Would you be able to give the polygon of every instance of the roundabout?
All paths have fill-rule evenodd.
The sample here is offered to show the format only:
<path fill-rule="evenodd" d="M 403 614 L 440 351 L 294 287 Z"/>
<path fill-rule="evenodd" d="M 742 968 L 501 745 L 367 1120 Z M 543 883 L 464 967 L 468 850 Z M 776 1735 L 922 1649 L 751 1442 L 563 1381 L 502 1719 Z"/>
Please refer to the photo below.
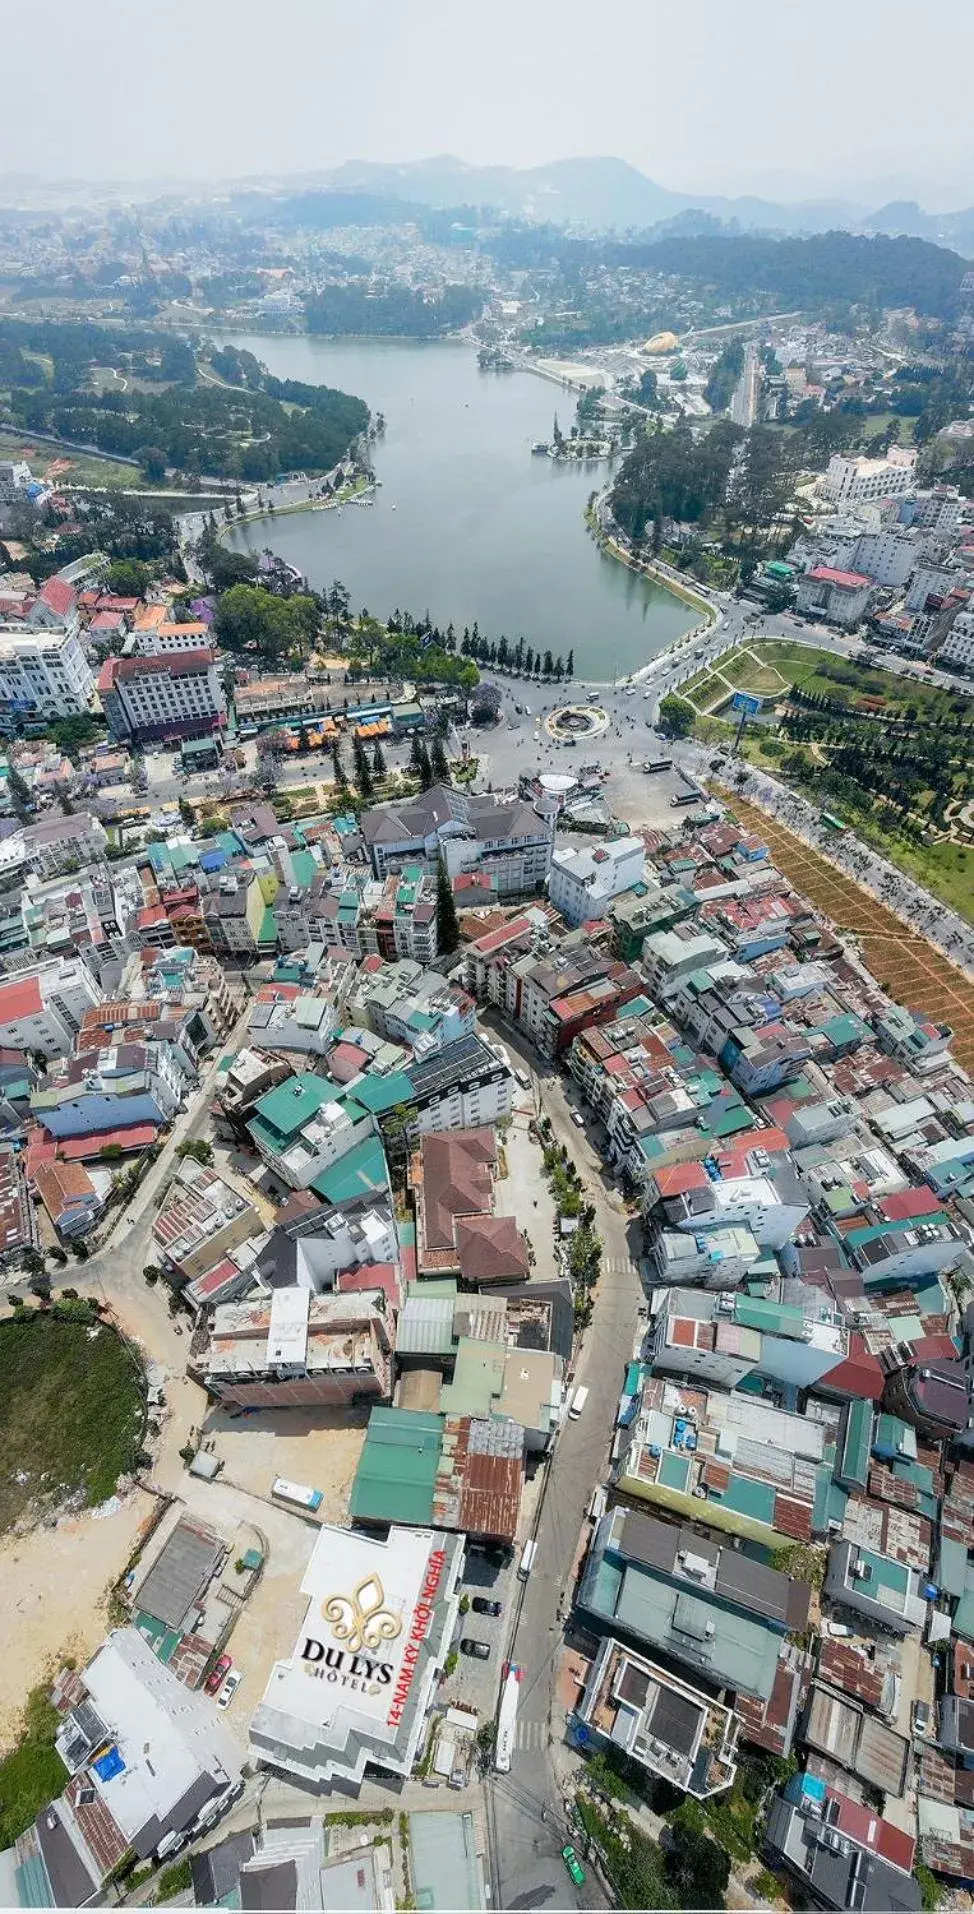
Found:
<path fill-rule="evenodd" d="M 608 713 L 599 706 L 587 704 L 567 704 L 556 708 L 544 719 L 544 728 L 553 740 L 560 743 L 588 741 L 600 735 L 608 729 L 610 722 Z"/>

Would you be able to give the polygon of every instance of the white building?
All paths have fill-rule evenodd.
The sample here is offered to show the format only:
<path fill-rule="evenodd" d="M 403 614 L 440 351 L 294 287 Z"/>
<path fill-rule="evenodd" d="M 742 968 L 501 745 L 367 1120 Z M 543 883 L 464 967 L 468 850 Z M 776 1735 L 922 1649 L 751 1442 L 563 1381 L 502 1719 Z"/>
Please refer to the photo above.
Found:
<path fill-rule="evenodd" d="M 818 494 L 830 503 L 847 506 L 907 493 L 914 489 L 916 449 L 892 446 L 887 459 L 874 459 L 833 454 L 825 474 L 818 481 Z"/>
<path fill-rule="evenodd" d="M 940 598 L 945 596 L 956 586 L 964 582 L 964 574 L 961 570 L 935 566 L 923 566 L 918 568 L 911 582 L 904 602 L 907 611 L 922 613 L 926 609 L 928 598 L 933 597 Z"/>
<path fill-rule="evenodd" d="M 73 1846 L 72 1836 L 88 1834 L 96 1865 L 96 1886 L 108 1869 L 99 1866 L 121 1839 L 122 1851 L 133 1850 L 140 1861 L 168 1855 L 215 1824 L 241 1791 L 243 1754 L 210 1700 L 201 1692 L 194 1693 L 159 1660 L 133 1626 L 113 1631 L 78 1680 L 79 1699 L 59 1730 L 55 1745 L 74 1783 L 52 1807 L 63 1837 Z M 51 1810 L 43 1810 L 37 1824 L 41 1849 L 49 1869 L 59 1873 L 66 1857 L 62 1840 L 47 1840 Z M 101 1804 L 102 1816 L 84 1814 Z"/>
<path fill-rule="evenodd" d="M 590 848 L 557 848 L 553 851 L 548 885 L 550 901 L 573 928 L 603 916 L 611 899 L 642 881 L 645 873 L 645 849 L 642 839 L 636 836 L 627 836 Z"/>
<path fill-rule="evenodd" d="M 463 1537 L 446 1532 L 392 1528 L 385 1542 L 338 1527 L 322 1527 L 300 1589 L 310 1600 L 290 1658 L 276 1663 L 250 1725 L 252 1753 L 264 1765 L 323 1791 L 336 1783 L 361 1784 L 367 1764 L 407 1777 L 423 1744 L 427 1718 L 457 1623 L 464 1558 Z"/>
<path fill-rule="evenodd" d="M 842 566 L 851 572 L 869 575 L 881 587 L 895 587 L 905 584 L 916 564 L 917 552 L 917 538 L 909 530 L 897 527 L 867 532 L 856 539 L 847 559 L 842 559 Z"/>
<path fill-rule="evenodd" d="M 18 716 L 51 718 L 80 715 L 92 709 L 96 685 L 78 636 L 76 622 L 64 628 L 48 630 L 9 626 L 0 627 L 0 724 Z"/>
<path fill-rule="evenodd" d="M 48 1058 L 71 1055 L 84 1014 L 100 1002 L 101 993 L 89 969 L 79 956 L 70 960 L 62 959 L 19 974 L 0 985 L 0 1046 L 41 1053 Z"/>
<path fill-rule="evenodd" d="M 202 621 L 180 623 L 167 621 L 135 629 L 124 649 L 125 655 L 160 656 L 193 652 L 211 648 L 213 640 L 209 627 Z"/>
<path fill-rule="evenodd" d="M 213 651 L 206 648 L 166 655 L 112 657 L 105 661 L 97 684 L 111 735 L 122 741 L 145 741 L 202 735 L 221 728 L 226 718 L 226 701 Z"/>
<path fill-rule="evenodd" d="M 797 593 L 797 608 L 801 614 L 824 618 L 847 628 L 854 627 L 865 614 L 874 588 L 873 579 L 863 574 L 842 571 L 829 566 L 816 566 L 800 580 Z"/>
<path fill-rule="evenodd" d="M 935 661 L 937 665 L 943 665 L 964 672 L 974 671 L 974 612 L 961 610 L 954 619 L 944 644 L 940 648 Z"/>

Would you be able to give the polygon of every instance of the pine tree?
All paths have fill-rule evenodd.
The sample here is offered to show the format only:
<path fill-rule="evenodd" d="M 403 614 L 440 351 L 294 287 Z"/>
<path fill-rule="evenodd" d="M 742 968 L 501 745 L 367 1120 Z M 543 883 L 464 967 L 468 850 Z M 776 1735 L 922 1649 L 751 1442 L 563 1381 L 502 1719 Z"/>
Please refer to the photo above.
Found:
<path fill-rule="evenodd" d="M 425 742 L 418 734 L 414 734 L 410 757 L 410 767 L 419 780 L 422 791 L 428 790 L 434 781 L 434 777 L 429 752 Z"/>
<path fill-rule="evenodd" d="M 573 678 L 574 672 L 574 657 L 573 650 L 570 650 L 568 656 L 565 668 L 565 676 L 569 679 Z"/>
<path fill-rule="evenodd" d="M 438 735 L 433 740 L 431 755 L 431 766 L 434 782 L 439 783 L 450 783 L 450 768 L 442 736 Z"/>
<path fill-rule="evenodd" d="M 553 672 L 553 658 L 550 649 L 545 649 L 542 668 L 542 673 L 545 679 L 549 679 Z"/>
<path fill-rule="evenodd" d="M 529 677 L 533 676 L 535 661 L 535 656 L 533 648 L 528 647 L 524 658 L 524 668 L 525 674 Z"/>
<path fill-rule="evenodd" d="M 347 790 L 348 781 L 341 755 L 340 742 L 336 739 L 332 747 L 332 761 L 335 786 L 340 791 Z"/>
<path fill-rule="evenodd" d="M 449 877 L 445 864 L 441 858 L 438 869 L 436 906 L 438 947 L 440 953 L 449 954 L 457 949 L 460 937 L 456 908 Z"/>
<path fill-rule="evenodd" d="M 22 775 L 12 761 L 9 765 L 7 785 L 12 804 L 19 818 L 23 819 L 27 812 L 31 801 L 30 789 Z"/>
<path fill-rule="evenodd" d="M 376 739 L 373 755 L 373 762 L 372 767 L 375 778 L 381 781 L 386 775 L 386 763 L 380 742 Z"/>
<path fill-rule="evenodd" d="M 371 769 L 363 740 L 356 731 L 353 738 L 353 754 L 355 781 L 363 800 L 369 800 L 374 794 L 374 787 Z"/>

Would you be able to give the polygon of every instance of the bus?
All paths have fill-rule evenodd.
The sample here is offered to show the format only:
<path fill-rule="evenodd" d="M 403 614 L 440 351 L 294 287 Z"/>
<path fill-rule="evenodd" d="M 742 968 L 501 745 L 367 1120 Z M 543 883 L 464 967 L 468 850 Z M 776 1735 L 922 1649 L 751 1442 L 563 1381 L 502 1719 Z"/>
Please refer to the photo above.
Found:
<path fill-rule="evenodd" d="M 706 794 L 696 787 L 676 793 L 670 800 L 671 807 L 680 807 L 684 805 L 706 803 Z"/>
<path fill-rule="evenodd" d="M 641 768 L 644 773 L 651 774 L 671 769 L 674 761 L 670 756 L 657 759 L 647 759 L 643 761 Z"/>
<path fill-rule="evenodd" d="M 849 828 L 842 820 L 833 814 L 823 810 L 820 814 L 820 821 L 825 827 L 839 833 L 843 833 Z"/>
<path fill-rule="evenodd" d="M 273 1482 L 271 1492 L 273 1498 L 311 1512 L 316 1512 L 323 1501 L 323 1493 L 318 1489 L 301 1485 L 282 1478 L 276 1478 Z"/>

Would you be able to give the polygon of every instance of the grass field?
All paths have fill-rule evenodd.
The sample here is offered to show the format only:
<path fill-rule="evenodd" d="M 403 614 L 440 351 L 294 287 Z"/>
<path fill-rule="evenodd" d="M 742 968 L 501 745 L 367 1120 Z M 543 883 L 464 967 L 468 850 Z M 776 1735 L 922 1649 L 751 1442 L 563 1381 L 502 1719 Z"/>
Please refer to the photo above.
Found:
<path fill-rule="evenodd" d="M 8 1320 L 0 1324 L 0 1534 L 31 1510 L 39 1513 L 78 1490 L 90 1506 L 111 1497 L 118 1476 L 131 1468 L 140 1445 L 143 1426 L 143 1384 L 128 1348 L 109 1327 L 60 1321 L 51 1314 L 31 1310 L 24 1321 Z"/>
<path fill-rule="evenodd" d="M 912 704 L 919 714 L 937 718 L 959 709 L 969 718 L 974 715 L 974 700 L 962 690 L 946 691 L 922 679 L 906 678 L 876 666 L 860 666 L 829 651 L 790 643 L 784 640 L 768 640 L 754 646 L 763 663 L 777 668 L 788 686 L 795 684 L 806 692 L 826 695 L 837 703 L 853 705 L 856 699 L 864 695 L 885 697 L 891 716 Z"/>
<path fill-rule="evenodd" d="M 109 487 L 131 487 L 139 482 L 139 469 L 108 459 L 104 460 L 19 433 L 0 431 L 0 459 L 26 460 L 35 476 L 68 483 L 97 485 Z"/>
<path fill-rule="evenodd" d="M 779 870 L 839 929 L 857 935 L 864 960 L 873 975 L 897 1002 L 948 1023 L 954 1032 L 954 1053 L 967 1070 L 974 1067 L 974 989 L 962 971 L 857 883 L 756 806 L 730 794 L 728 803 L 740 821 L 763 837 Z"/>

